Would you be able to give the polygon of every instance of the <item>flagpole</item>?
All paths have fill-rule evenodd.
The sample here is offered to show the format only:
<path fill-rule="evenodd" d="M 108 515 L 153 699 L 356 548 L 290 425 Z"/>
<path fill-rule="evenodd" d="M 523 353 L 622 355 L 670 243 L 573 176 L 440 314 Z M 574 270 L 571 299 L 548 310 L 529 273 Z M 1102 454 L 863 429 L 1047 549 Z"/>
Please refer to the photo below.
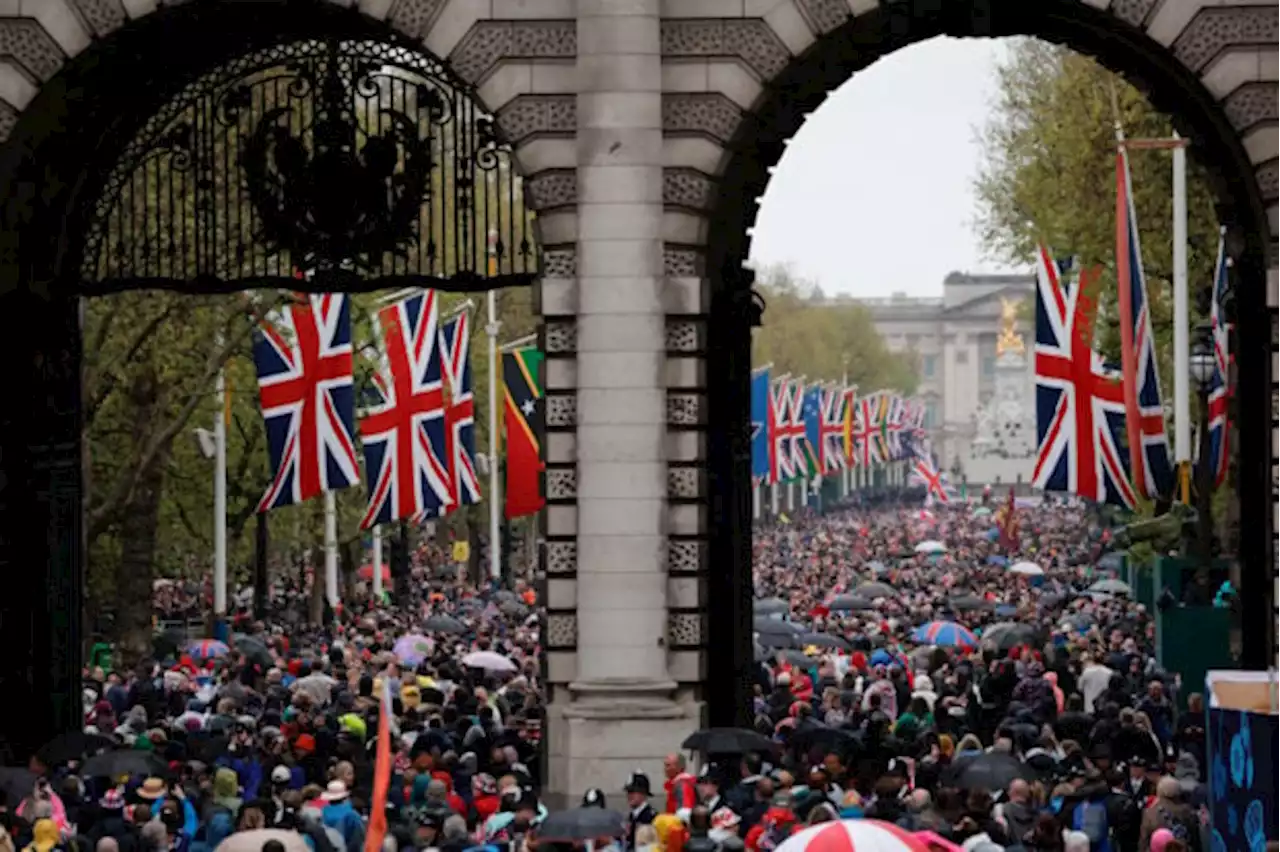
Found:
<path fill-rule="evenodd" d="M 214 481 L 214 564 L 213 571 L 215 632 L 220 632 L 227 613 L 227 550 L 226 507 L 227 503 L 226 462 L 226 389 L 225 370 L 218 370 L 215 388 L 217 407 L 213 431 L 215 448 Z"/>
<path fill-rule="evenodd" d="M 326 598 L 332 608 L 336 609 L 338 602 L 336 509 L 335 492 L 331 491 L 324 491 L 324 577 Z"/>
<path fill-rule="evenodd" d="M 375 525 L 371 530 L 372 542 L 372 595 L 376 603 L 381 600 L 383 589 L 382 568 L 383 553 L 382 540 L 379 527 Z"/>
<path fill-rule="evenodd" d="M 1173 228 L 1174 346 L 1174 383 L 1175 455 L 1179 470 L 1179 487 L 1181 502 L 1189 505 L 1190 453 L 1190 425 L 1189 396 L 1190 392 L 1189 359 L 1190 354 L 1188 292 L 1187 243 L 1186 146 L 1178 145 L 1172 151 L 1173 169 Z M 1174 139 L 1180 139 L 1175 132 Z"/>
<path fill-rule="evenodd" d="M 487 292 L 487 323 L 485 329 L 488 339 L 489 379 L 489 407 L 488 411 L 490 496 L 489 515 L 490 580 L 498 580 L 501 576 L 500 512 L 501 498 L 499 473 L 497 412 L 498 404 L 498 355 L 497 338 L 501 325 L 497 318 L 496 293 L 492 289 Z M 488 235 L 487 247 L 489 272 L 491 276 L 496 273 L 498 232 L 492 228 Z"/>

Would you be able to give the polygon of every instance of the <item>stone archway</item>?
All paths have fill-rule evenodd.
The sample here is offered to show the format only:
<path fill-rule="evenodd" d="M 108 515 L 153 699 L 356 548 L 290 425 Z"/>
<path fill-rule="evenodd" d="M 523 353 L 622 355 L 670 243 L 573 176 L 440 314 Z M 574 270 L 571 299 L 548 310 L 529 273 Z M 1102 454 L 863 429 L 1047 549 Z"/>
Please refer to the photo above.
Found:
<path fill-rule="evenodd" d="M 665 20 L 661 23 L 664 70 L 663 116 L 669 167 L 663 175 L 667 272 L 704 276 L 711 281 L 707 368 L 710 376 L 734 375 L 733 388 L 713 384 L 706 396 L 711 431 L 732 438 L 712 450 L 712 560 L 719 566 L 735 566 L 714 587 L 737 606 L 713 606 L 709 619 L 713 634 L 742 636 L 751 615 L 742 602 L 747 594 L 732 578 L 750 574 L 749 497 L 745 496 L 749 459 L 745 441 L 733 442 L 733 424 L 747 421 L 748 393 L 741 369 L 749 362 L 749 316 L 741 309 L 752 278 L 740 269 L 748 257 L 751 228 L 771 170 L 808 113 L 860 69 L 893 50 L 936 35 L 975 36 L 1034 35 L 1089 54 L 1133 80 L 1194 139 L 1198 154 L 1215 165 L 1221 218 L 1234 236 L 1241 281 L 1240 298 L 1254 316 L 1240 321 L 1240 394 L 1247 399 L 1275 398 L 1270 354 L 1275 341 L 1277 200 L 1276 6 L 1207 5 L 1193 0 L 1018 3 L 988 2 L 943 4 L 896 0 L 780 0 L 749 4 L 760 16 Z M 1240 421 L 1241 572 L 1261 595 L 1245 617 L 1244 630 L 1274 631 L 1274 549 L 1272 424 L 1270 406 Z M 1259 643 L 1251 665 L 1264 667 L 1272 643 Z M 724 665 L 746 653 L 711 649 Z M 723 689 L 750 687 L 725 675 Z"/>
<path fill-rule="evenodd" d="M 0 418 L 0 561 L 10 579 L 0 610 L 0 640 L 15 651 L 0 666 L 1 687 L 34 711 L 34 723 L 5 733 L 5 745 L 19 757 L 57 732 L 81 724 L 78 681 L 82 643 L 82 467 L 78 297 L 87 268 L 99 268 L 105 255 L 86 247 L 96 225 L 101 239 L 115 202 L 102 206 L 107 180 L 132 181 L 131 165 L 109 179 L 129 146 L 159 143 L 139 138 L 162 109 L 180 124 L 191 104 L 172 105 L 185 86 L 234 60 L 261 55 L 268 69 L 279 45 L 353 44 L 369 53 L 362 61 L 375 63 L 382 45 L 398 45 L 398 58 L 417 57 L 423 70 L 435 62 L 419 37 L 413 40 L 371 16 L 329 2 L 207 3 L 168 8 L 55 0 L 31 5 L 32 18 L 0 18 L 0 40 L 6 40 L 5 58 L 0 61 L 0 184 L 5 187 L 5 225 L 0 231 L 0 295 L 13 397 L 23 405 L 6 405 Z M 572 230 L 575 212 L 562 196 L 563 174 L 550 166 L 574 149 L 559 120 L 520 97 L 530 91 L 530 55 L 541 56 L 540 72 L 554 86 L 556 70 L 572 72 L 572 22 L 547 21 L 536 39 L 512 46 L 519 24 L 443 15 L 433 22 L 454 27 L 449 74 L 436 77 L 445 87 L 491 111 L 510 146 L 509 159 L 524 176 L 525 205 L 543 214 L 529 238 L 551 276 L 564 273 L 562 250 L 544 240 Z M 215 287 L 204 272 L 189 273 L 192 292 L 226 288 L 234 274 Z M 103 15 L 106 9 L 137 11 L 134 21 Z M 449 144 L 475 146 L 475 127 Z M 190 270 L 189 260 L 170 259 L 174 268 Z M 154 159 L 137 174 L 157 174 Z M 536 260 L 522 273 L 527 284 Z M 211 100 L 198 109 L 214 114 Z M 147 277 L 135 269 L 123 278 Z M 423 4 L 401 3 L 401 11 Z"/>

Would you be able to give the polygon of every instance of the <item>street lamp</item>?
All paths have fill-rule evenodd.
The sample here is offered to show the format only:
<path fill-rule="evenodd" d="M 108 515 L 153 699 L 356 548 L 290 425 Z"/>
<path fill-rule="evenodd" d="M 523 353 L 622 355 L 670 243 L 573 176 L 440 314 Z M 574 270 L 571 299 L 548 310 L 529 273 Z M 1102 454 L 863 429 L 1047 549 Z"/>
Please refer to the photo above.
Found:
<path fill-rule="evenodd" d="M 1198 327 L 1189 358 L 1189 372 L 1197 387 L 1199 403 L 1199 457 L 1196 469 L 1196 487 L 1197 533 L 1201 570 L 1209 570 L 1212 553 L 1212 539 L 1211 496 L 1213 485 L 1213 475 L 1210 444 L 1209 411 L 1209 395 L 1217 367 L 1214 346 L 1212 326 L 1203 324 Z"/>

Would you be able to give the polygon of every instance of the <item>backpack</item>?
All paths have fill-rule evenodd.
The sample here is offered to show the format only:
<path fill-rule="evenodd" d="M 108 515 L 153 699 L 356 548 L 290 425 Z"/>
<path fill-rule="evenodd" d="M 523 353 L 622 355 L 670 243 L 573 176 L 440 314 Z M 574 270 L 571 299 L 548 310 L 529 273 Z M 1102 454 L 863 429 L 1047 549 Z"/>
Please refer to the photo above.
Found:
<path fill-rule="evenodd" d="M 1090 852 L 1111 852 L 1109 821 L 1105 803 L 1084 801 L 1075 807 L 1072 818 L 1072 828 L 1082 832 L 1089 838 L 1090 846 Z"/>

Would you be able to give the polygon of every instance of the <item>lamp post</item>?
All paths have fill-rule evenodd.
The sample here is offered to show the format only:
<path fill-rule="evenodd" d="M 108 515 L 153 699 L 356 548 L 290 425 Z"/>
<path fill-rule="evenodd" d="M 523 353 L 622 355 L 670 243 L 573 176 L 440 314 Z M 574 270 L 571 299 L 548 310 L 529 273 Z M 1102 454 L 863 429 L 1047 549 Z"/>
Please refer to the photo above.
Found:
<path fill-rule="evenodd" d="M 1210 443 L 1208 407 L 1210 388 L 1216 369 L 1212 331 L 1211 325 L 1203 324 L 1198 328 L 1189 356 L 1189 371 L 1196 384 L 1199 403 L 1199 442 L 1198 463 L 1196 467 L 1196 484 L 1197 536 L 1201 570 L 1207 571 L 1211 567 L 1212 551 L 1212 532 L 1211 499 L 1213 484 L 1213 476 Z"/>

